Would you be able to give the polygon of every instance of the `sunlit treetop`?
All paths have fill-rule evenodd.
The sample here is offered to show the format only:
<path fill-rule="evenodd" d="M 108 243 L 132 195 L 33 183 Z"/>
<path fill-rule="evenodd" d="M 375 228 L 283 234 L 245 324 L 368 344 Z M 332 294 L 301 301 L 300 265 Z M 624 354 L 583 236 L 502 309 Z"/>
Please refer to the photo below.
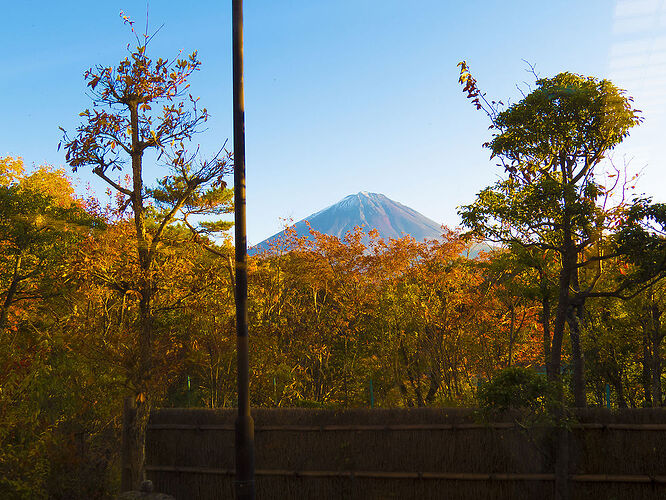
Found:
<path fill-rule="evenodd" d="M 208 110 L 197 108 L 198 99 L 187 93 L 189 76 L 201 68 L 196 51 L 185 58 L 151 60 L 147 53 L 148 45 L 153 36 L 137 34 L 128 18 L 123 16 L 124 21 L 129 24 L 137 42 L 136 49 L 127 48 L 130 54 L 115 67 L 99 65 L 86 71 L 84 75 L 94 107 L 79 113 L 86 121 L 76 129 L 77 135 L 71 139 L 65 132 L 66 159 L 75 172 L 80 166 L 93 166 L 93 172 L 122 192 L 126 191 L 107 176 L 108 170 L 120 170 L 130 157 L 140 155 L 148 148 L 156 148 L 160 157 L 166 156 L 166 162 L 177 167 L 188 163 L 191 159 L 187 154 L 185 145 L 208 118 Z"/>
<path fill-rule="evenodd" d="M 64 169 L 56 169 L 46 166 L 41 166 L 31 174 L 23 179 L 22 185 L 25 190 L 42 193 L 52 199 L 55 204 L 65 208 L 76 204 L 76 200 L 74 194 L 74 188 L 69 177 L 65 173 Z"/>
<path fill-rule="evenodd" d="M 561 73 L 553 78 L 538 79 L 536 89 L 519 102 L 498 114 L 494 124 L 499 132 L 488 144 L 493 156 L 503 157 L 515 164 L 526 164 L 542 168 L 551 168 L 557 163 L 567 162 L 582 163 L 586 166 L 593 166 L 601 160 L 606 152 L 621 142 L 629 133 L 629 129 L 641 121 L 638 110 L 631 108 L 632 100 L 609 81 L 567 73 Z"/>
<path fill-rule="evenodd" d="M 22 193 L 28 198 L 36 195 L 48 197 L 51 204 L 64 208 L 68 208 L 77 203 L 71 181 L 63 169 L 56 169 L 50 166 L 44 165 L 37 167 L 33 172 L 26 174 L 22 158 L 8 156 L 0 159 L 0 188 L 5 192 L 12 190 Z"/>
<path fill-rule="evenodd" d="M 91 229 L 104 227 L 104 223 L 83 209 L 80 202 L 73 195 L 74 191 L 69 179 L 62 169 L 54 169 L 48 166 L 41 166 L 27 176 L 24 172 L 22 159 L 8 157 L 0 159 L 0 244 L 3 248 L 4 255 L 27 255 L 38 247 L 43 254 L 46 248 L 56 247 L 67 238 L 89 234 Z"/>
<path fill-rule="evenodd" d="M 488 101 L 479 89 L 466 64 L 462 61 L 460 81 L 473 104 L 487 113 L 492 123 L 491 128 L 496 131 L 492 139 L 483 145 L 491 150 L 491 157 L 499 158 L 509 173 L 515 175 L 519 173 L 528 181 L 537 173 L 564 169 L 570 180 L 575 183 L 604 158 L 605 154 L 627 137 L 631 128 L 641 122 L 640 111 L 632 107 L 633 100 L 608 80 L 563 72 L 552 78 L 541 78 L 536 81 L 536 87 L 520 101 L 501 111 L 502 102 Z"/>
<path fill-rule="evenodd" d="M 21 158 L 16 158 L 9 156 L 0 158 L 0 187 L 8 187 L 18 181 L 22 177 L 24 172 L 23 161 Z"/>
<path fill-rule="evenodd" d="M 84 72 L 93 106 L 79 114 L 84 121 L 76 130 L 76 135 L 71 137 L 63 130 L 67 161 L 74 171 L 85 166 L 125 197 L 124 207 L 131 206 L 136 220 L 140 251 L 147 267 L 152 261 L 163 232 L 168 225 L 179 221 L 198 231 L 212 234 L 228 229 L 229 223 L 205 224 L 187 220 L 188 216 L 215 216 L 228 213 L 229 199 L 224 178 L 231 170 L 232 156 L 223 146 L 211 159 L 202 159 L 198 147 L 190 148 L 190 142 L 208 118 L 208 110 L 198 108 L 198 100 L 189 93 L 187 80 L 201 65 L 195 52 L 184 58 L 152 60 L 148 55 L 148 47 L 153 35 L 137 35 L 129 18 L 121 14 L 124 22 L 129 25 L 136 42 L 135 48 L 126 47 L 129 53 L 115 68 L 101 65 Z M 143 177 L 143 154 L 148 148 L 153 150 L 164 175 L 153 188 L 146 186 Z M 124 185 L 114 179 L 110 172 L 131 168 L 131 181 Z M 152 219 L 159 220 L 148 243 L 145 222 L 148 206 Z M 143 203 L 148 197 L 153 201 L 147 205 Z"/>

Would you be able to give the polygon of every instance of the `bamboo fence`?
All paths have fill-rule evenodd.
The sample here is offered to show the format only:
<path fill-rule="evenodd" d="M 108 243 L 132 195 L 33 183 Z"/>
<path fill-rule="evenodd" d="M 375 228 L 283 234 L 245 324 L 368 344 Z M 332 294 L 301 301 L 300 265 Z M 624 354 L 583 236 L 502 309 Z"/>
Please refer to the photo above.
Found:
<path fill-rule="evenodd" d="M 558 468 L 565 471 L 565 486 L 572 499 L 620 499 L 625 500 L 666 498 L 666 409 L 625 410 L 613 412 L 601 409 L 578 410 L 568 417 L 564 435 L 552 426 L 527 422 L 518 415 L 505 415 L 492 422 L 480 421 L 478 413 L 470 409 L 358 409 L 348 410 L 264 409 L 254 411 L 255 427 L 257 499 L 388 499 L 392 498 L 459 499 L 558 499 Z M 153 412 L 148 429 L 146 471 L 159 491 L 173 495 L 178 499 L 233 499 L 235 410 L 164 409 Z M 558 453 L 563 435 L 566 440 L 566 454 Z"/>

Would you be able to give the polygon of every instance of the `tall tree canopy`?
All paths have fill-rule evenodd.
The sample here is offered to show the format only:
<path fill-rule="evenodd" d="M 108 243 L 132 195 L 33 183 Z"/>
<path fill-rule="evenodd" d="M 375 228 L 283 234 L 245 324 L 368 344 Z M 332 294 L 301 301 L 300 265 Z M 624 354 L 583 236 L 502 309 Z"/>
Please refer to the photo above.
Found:
<path fill-rule="evenodd" d="M 555 252 L 558 271 L 558 291 L 549 372 L 551 378 L 559 378 L 563 335 L 567 322 L 571 334 L 576 404 L 584 405 L 583 371 L 580 347 L 580 322 L 585 298 L 594 295 L 602 270 L 601 261 L 619 253 L 609 249 L 610 229 L 628 227 L 627 207 L 610 207 L 607 201 L 612 190 L 600 184 L 595 177 L 595 169 L 608 153 L 628 135 L 630 129 L 641 121 L 638 110 L 633 108 L 631 99 L 609 81 L 564 72 L 552 78 L 538 79 L 534 90 L 517 103 L 500 112 L 497 103 L 488 101 L 478 88 L 465 63 L 461 63 L 460 82 L 477 108 L 485 110 L 492 122 L 493 138 L 484 145 L 491 150 L 491 158 L 498 158 L 508 175 L 494 185 L 481 191 L 473 204 L 463 207 L 460 212 L 464 223 L 475 235 L 502 243 Z M 639 224 L 630 224 L 635 238 L 646 237 L 644 227 Z"/>
<path fill-rule="evenodd" d="M 137 405 L 137 421 L 133 438 L 135 452 L 132 483 L 137 488 L 143 476 L 143 446 L 152 393 L 159 390 L 153 370 L 153 300 L 157 289 L 154 271 L 158 254 L 164 246 L 168 227 L 178 219 L 187 221 L 187 214 L 219 214 L 229 199 L 223 177 L 230 170 L 230 156 L 223 148 L 210 160 L 200 160 L 197 148 L 188 151 L 188 144 L 208 118 L 208 113 L 188 91 L 188 79 L 201 65 L 195 52 L 184 58 L 152 60 L 148 55 L 149 34 L 137 35 L 128 17 L 122 16 L 131 28 L 137 43 L 136 48 L 114 68 L 100 65 L 85 72 L 85 76 L 94 107 L 79 114 L 84 119 L 72 139 L 64 132 L 66 159 L 73 169 L 88 167 L 122 196 L 131 208 L 136 236 L 136 254 L 140 271 L 135 287 L 140 299 L 140 313 L 136 329 L 139 341 L 139 377 L 133 380 Z M 144 175 L 144 155 L 149 149 L 154 151 L 163 175 L 155 188 L 146 186 Z M 129 172 L 130 186 L 113 178 L 113 171 Z M 204 229 L 211 231 L 225 228 L 208 224 Z"/>

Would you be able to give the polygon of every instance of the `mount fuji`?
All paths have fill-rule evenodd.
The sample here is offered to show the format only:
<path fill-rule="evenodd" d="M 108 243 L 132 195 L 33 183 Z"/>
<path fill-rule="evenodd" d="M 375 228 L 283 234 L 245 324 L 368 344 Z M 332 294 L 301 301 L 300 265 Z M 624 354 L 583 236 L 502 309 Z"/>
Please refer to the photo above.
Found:
<path fill-rule="evenodd" d="M 349 231 L 353 230 L 357 226 L 361 226 L 365 233 L 375 228 L 382 239 L 399 238 L 409 235 L 418 241 L 426 239 L 438 239 L 443 233 L 441 225 L 411 208 L 390 199 L 383 194 L 364 192 L 350 195 L 337 202 L 297 222 L 293 226 L 299 236 L 308 236 L 310 232 L 305 221 L 309 222 L 311 228 L 319 232 L 341 238 Z M 284 236 L 285 230 L 270 237 L 249 249 L 251 255 L 268 249 L 273 242 Z"/>

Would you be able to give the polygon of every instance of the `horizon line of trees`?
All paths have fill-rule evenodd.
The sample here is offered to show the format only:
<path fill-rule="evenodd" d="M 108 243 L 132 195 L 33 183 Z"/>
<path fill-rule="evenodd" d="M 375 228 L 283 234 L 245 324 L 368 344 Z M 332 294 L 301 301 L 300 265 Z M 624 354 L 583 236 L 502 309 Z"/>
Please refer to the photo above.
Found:
<path fill-rule="evenodd" d="M 250 323 L 252 327 L 251 392 L 253 406 L 332 408 L 370 406 L 370 382 L 375 407 L 472 406 L 479 404 L 479 388 L 510 366 L 545 372 L 550 358 L 555 308 L 544 307 L 557 291 L 557 261 L 551 253 L 507 247 L 471 259 L 466 256 L 469 240 L 458 232 L 447 230 L 440 241 L 418 242 L 410 238 L 384 241 L 372 230 L 366 246 L 360 228 L 341 239 L 314 232 L 308 240 L 292 232 L 274 248 L 249 260 Z M 122 399 L 132 392 L 141 367 L 135 330 L 141 314 L 140 275 L 133 216 L 122 204 L 103 206 L 97 199 L 75 199 L 64 172 L 45 167 L 25 175 L 19 159 L 5 158 L 0 162 L 2 226 L 2 345 L 0 491 L 12 497 L 30 496 L 101 497 L 117 488 L 118 442 Z M 232 248 L 200 240 L 183 223 L 170 225 L 154 269 L 153 364 L 156 406 L 230 408 L 235 404 L 235 344 Z M 611 296 L 591 299 L 581 317 L 580 340 L 585 363 L 585 403 L 613 408 L 663 406 L 663 379 L 665 283 L 660 281 L 627 300 Z M 636 271 L 635 265 L 619 257 L 605 263 L 600 285 L 613 284 Z M 563 344 L 563 390 L 567 404 L 575 405 L 571 345 Z M 581 281 L 597 271 L 593 266 L 581 268 Z M 148 215 L 147 228 L 157 223 Z"/>

